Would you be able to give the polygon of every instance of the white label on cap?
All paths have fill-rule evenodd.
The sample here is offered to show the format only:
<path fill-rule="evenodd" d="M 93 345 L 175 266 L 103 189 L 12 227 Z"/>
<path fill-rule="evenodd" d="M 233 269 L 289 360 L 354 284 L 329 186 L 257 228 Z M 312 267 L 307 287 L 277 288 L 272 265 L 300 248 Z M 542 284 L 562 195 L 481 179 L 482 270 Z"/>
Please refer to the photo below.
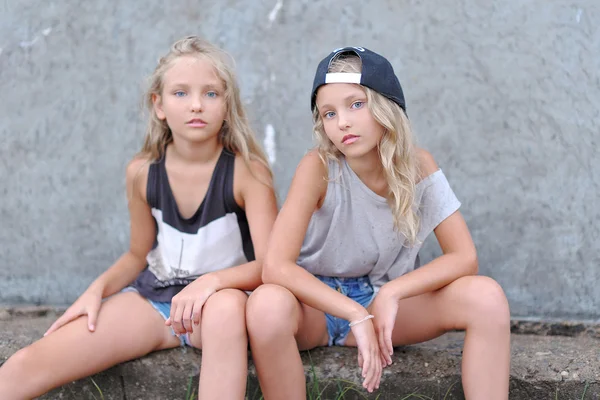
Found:
<path fill-rule="evenodd" d="M 358 51 L 363 52 L 366 50 L 362 47 L 349 47 Z M 338 48 L 333 50 L 333 53 L 338 53 L 336 52 L 340 51 L 344 49 L 347 49 L 348 47 L 344 48 Z"/>
<path fill-rule="evenodd" d="M 325 84 L 334 83 L 351 83 L 360 84 L 361 80 L 361 73 L 327 73 L 325 79 Z"/>

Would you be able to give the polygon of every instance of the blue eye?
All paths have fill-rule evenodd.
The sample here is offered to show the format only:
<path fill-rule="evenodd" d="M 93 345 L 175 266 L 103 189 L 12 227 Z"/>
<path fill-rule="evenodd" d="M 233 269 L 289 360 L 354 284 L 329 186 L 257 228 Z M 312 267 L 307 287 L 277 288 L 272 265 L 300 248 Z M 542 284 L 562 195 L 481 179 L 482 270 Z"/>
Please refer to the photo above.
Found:
<path fill-rule="evenodd" d="M 361 101 L 357 101 L 352 104 L 351 108 L 358 109 L 362 108 L 364 106 L 365 102 Z"/>
<path fill-rule="evenodd" d="M 176 97 L 183 97 L 187 94 L 183 91 L 178 91 L 174 92 L 174 94 Z"/>
<path fill-rule="evenodd" d="M 213 91 L 211 91 L 206 93 L 206 96 L 210 98 L 214 98 L 217 97 L 217 93 Z"/>
<path fill-rule="evenodd" d="M 335 115 L 335 113 L 330 111 L 331 112 L 326 112 L 323 116 L 325 117 L 323 118 L 329 119 L 333 118 Z"/>

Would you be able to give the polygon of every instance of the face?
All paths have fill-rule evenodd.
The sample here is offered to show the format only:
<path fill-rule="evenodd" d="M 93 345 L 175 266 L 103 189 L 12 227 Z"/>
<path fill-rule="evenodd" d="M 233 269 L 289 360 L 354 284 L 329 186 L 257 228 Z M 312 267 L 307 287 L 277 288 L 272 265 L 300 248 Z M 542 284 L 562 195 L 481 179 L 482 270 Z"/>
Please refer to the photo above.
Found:
<path fill-rule="evenodd" d="M 385 130 L 373 117 L 367 106 L 367 97 L 365 92 L 359 85 L 343 83 L 333 83 L 322 86 L 317 93 L 316 104 L 323 122 L 324 129 L 327 136 L 336 147 L 348 158 L 355 158 L 363 156 L 377 150 L 377 146 Z"/>
<path fill-rule="evenodd" d="M 166 120 L 173 134 L 174 140 L 181 139 L 193 142 L 200 142 L 217 137 L 226 115 L 225 91 L 223 82 L 217 75 L 213 66 L 209 61 L 194 56 L 183 56 L 173 61 L 172 66 L 163 74 L 163 89 L 161 95 L 153 95 L 154 109 L 159 119 Z"/>

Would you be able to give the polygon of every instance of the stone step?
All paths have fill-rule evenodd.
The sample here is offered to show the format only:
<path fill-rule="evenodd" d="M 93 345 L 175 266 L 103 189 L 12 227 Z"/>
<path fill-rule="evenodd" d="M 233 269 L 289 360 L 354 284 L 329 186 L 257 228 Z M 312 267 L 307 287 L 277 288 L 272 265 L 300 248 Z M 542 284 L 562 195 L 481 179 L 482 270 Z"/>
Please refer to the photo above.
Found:
<path fill-rule="evenodd" d="M 437 339 L 417 345 L 395 348 L 393 365 L 385 369 L 380 390 L 370 396 L 360 386 L 361 381 L 356 359 L 356 349 L 335 347 L 317 349 L 302 353 L 311 399 L 422 399 L 447 400 L 464 398 L 460 381 L 461 352 L 464 336 L 463 332 L 451 332 Z M 594 333 L 574 337 L 513 334 L 510 391 L 510 399 L 561 400 L 600 399 L 600 341 Z M 154 353 L 140 359 L 122 364 L 96 375 L 68 384 L 45 395 L 42 399 L 164 400 L 187 399 L 188 386 L 194 393 L 197 389 L 201 352 L 190 348 L 179 348 Z M 52 312 L 11 312 L 0 313 L 0 364 L 19 349 L 38 339 L 57 316 Z M 261 399 L 254 366 L 250 362 L 247 399 Z"/>

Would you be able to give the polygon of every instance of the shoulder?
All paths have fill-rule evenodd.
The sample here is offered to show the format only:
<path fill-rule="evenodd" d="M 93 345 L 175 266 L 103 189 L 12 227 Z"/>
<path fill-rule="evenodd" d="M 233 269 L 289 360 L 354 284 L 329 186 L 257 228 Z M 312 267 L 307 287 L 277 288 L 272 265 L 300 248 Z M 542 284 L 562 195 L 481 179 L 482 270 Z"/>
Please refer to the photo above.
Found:
<path fill-rule="evenodd" d="M 128 197 L 133 194 L 141 196 L 141 198 L 145 199 L 145 191 L 147 182 L 149 167 L 152 162 L 147 156 L 136 156 L 126 165 L 126 182 Z"/>
<path fill-rule="evenodd" d="M 247 164 L 241 154 L 235 154 L 235 174 L 244 180 L 244 182 L 261 183 L 269 186 L 273 186 L 273 177 L 270 168 L 262 162 L 256 159 L 252 159 Z"/>
<path fill-rule="evenodd" d="M 420 181 L 426 178 L 436 172 L 439 168 L 432 154 L 425 150 L 421 148 L 416 148 L 416 158 L 418 174 L 418 177 L 417 181 Z"/>
<path fill-rule="evenodd" d="M 306 154 L 301 160 L 297 166 L 290 190 L 292 195 L 300 193 L 302 197 L 307 196 L 312 199 L 316 199 L 317 208 L 320 208 L 327 192 L 328 182 L 328 168 L 320 156 L 317 150 L 313 149 Z"/>
<path fill-rule="evenodd" d="M 275 197 L 273 178 L 270 168 L 260 160 L 252 159 L 247 163 L 241 154 L 235 154 L 234 178 L 233 182 L 234 198 L 236 202 L 245 211 L 249 201 L 270 202 L 274 201 Z"/>
<path fill-rule="evenodd" d="M 297 167 L 296 171 L 296 175 L 306 175 L 312 178 L 322 178 L 318 180 L 327 180 L 328 176 L 328 169 L 321 157 L 316 149 L 314 149 L 309 151 L 306 155 L 304 155 Z"/>

